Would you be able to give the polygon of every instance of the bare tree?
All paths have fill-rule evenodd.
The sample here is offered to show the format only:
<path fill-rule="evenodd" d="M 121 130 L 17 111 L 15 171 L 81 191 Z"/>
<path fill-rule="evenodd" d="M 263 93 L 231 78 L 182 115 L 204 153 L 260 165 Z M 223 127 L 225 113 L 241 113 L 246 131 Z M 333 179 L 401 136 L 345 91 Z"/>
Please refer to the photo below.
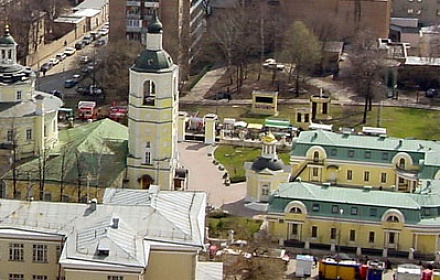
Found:
<path fill-rule="evenodd" d="M 128 97 L 129 77 L 128 68 L 134 64 L 136 58 L 143 49 L 143 47 L 139 42 L 131 41 L 118 41 L 99 48 L 99 53 L 95 47 L 90 53 L 86 54 L 94 60 L 94 69 L 89 76 L 93 83 L 102 87 L 105 91 L 105 97 L 122 101 L 126 101 Z M 78 60 L 78 66 L 80 66 L 80 61 Z"/>
<path fill-rule="evenodd" d="M 289 83 L 295 71 L 295 87 L 296 95 L 299 96 L 300 82 L 300 77 L 303 72 L 308 72 L 313 69 L 318 61 L 319 63 L 321 49 L 320 44 L 317 38 L 306 26 L 303 22 L 297 21 L 292 24 L 292 25 L 287 31 L 285 35 L 283 55 L 289 64 L 289 76 L 288 81 Z"/>
<path fill-rule="evenodd" d="M 367 112 L 372 110 L 372 101 L 375 97 L 375 93 L 378 89 L 378 85 L 382 82 L 385 68 L 386 68 L 386 52 L 382 52 L 377 45 L 376 38 L 371 34 L 367 32 L 358 32 L 352 45 L 352 56 L 351 54 L 350 59 L 352 70 L 352 74 L 355 90 L 365 99 L 362 123 L 366 123 L 367 119 Z"/>

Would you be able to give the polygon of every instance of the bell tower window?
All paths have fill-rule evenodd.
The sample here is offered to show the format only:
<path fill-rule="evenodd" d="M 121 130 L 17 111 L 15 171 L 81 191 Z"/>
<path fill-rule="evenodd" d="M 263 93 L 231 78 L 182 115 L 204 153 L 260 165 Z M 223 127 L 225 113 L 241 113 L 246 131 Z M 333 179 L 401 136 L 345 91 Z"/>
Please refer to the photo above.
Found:
<path fill-rule="evenodd" d="M 148 80 L 144 82 L 143 89 L 143 105 L 148 106 L 153 106 L 155 105 L 156 91 L 156 87 L 154 82 L 150 80 Z"/>

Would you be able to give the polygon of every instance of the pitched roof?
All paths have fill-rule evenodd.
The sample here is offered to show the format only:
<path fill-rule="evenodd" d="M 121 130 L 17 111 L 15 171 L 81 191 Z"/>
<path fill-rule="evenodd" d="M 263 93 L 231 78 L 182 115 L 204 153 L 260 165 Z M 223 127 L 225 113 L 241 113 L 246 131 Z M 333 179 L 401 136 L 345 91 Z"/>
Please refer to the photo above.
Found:
<path fill-rule="evenodd" d="M 120 124 L 109 119 L 104 119 L 80 127 L 59 131 L 59 141 L 56 147 L 49 152 L 48 158 L 45 164 L 45 180 L 49 182 L 54 182 L 77 183 L 78 176 L 88 177 L 90 185 L 107 186 L 111 185 L 125 168 L 126 163 L 128 136 L 128 128 Z M 39 169 L 40 163 L 38 158 L 17 167 L 21 171 L 17 173 L 18 180 L 26 181 L 39 180 Z M 2 177 L 8 180 L 12 179 L 12 171 L 10 171 Z M 64 173 L 64 179 L 60 178 Z"/>
<path fill-rule="evenodd" d="M 314 131 L 305 131 L 301 132 L 294 144 L 308 143 L 307 144 L 340 146 L 346 147 L 375 150 L 380 150 L 416 152 L 440 151 L 440 143 L 433 141 L 426 140 L 406 139 L 382 136 L 371 136 L 348 134 L 337 133 L 321 130 Z"/>
<path fill-rule="evenodd" d="M 270 213 L 284 213 L 285 209 L 289 202 L 296 200 L 300 201 L 306 204 L 310 215 L 333 216 L 339 216 L 340 213 L 331 213 L 331 204 L 337 204 L 340 208 L 349 207 L 343 213 L 346 218 L 369 220 L 379 220 L 382 214 L 388 209 L 399 209 L 406 216 L 406 220 L 410 223 L 422 223 L 424 218 L 421 212 L 421 208 L 436 208 L 440 207 L 440 181 L 429 181 L 429 188 L 426 180 L 423 186 L 415 193 L 409 193 L 393 192 L 381 190 L 330 186 L 323 186 L 310 183 L 300 182 L 284 183 L 280 185 L 278 190 L 272 193 L 268 211 Z M 311 207 L 315 203 L 324 203 L 319 211 L 313 212 Z M 358 206 L 358 214 L 354 216 L 350 214 L 350 206 Z M 368 213 L 371 208 L 378 208 L 378 215 L 373 217 Z M 437 217 L 437 211 L 431 215 Z M 427 218 L 432 219 L 432 217 Z"/>
<path fill-rule="evenodd" d="M 163 192 L 150 195 L 150 202 L 143 205 L 100 204 L 94 209 L 91 205 L 71 203 L 60 203 L 37 201 L 32 202 L 0 199 L 0 231 L 46 236 L 55 235 L 66 237 L 66 244 L 60 259 L 61 265 L 70 265 L 79 263 L 83 265 L 100 266 L 110 266 L 144 268 L 148 265 L 148 255 L 151 246 L 180 247 L 192 247 L 196 250 L 203 246 L 204 236 L 204 221 L 206 201 L 206 194 L 189 192 Z M 114 193 L 132 192 L 127 189 L 115 190 L 108 190 Z M 108 255 L 98 253 L 99 250 L 108 251 Z M 149 193 L 138 189 L 137 193 Z M 115 218 L 119 220 L 116 227 L 114 223 Z"/>

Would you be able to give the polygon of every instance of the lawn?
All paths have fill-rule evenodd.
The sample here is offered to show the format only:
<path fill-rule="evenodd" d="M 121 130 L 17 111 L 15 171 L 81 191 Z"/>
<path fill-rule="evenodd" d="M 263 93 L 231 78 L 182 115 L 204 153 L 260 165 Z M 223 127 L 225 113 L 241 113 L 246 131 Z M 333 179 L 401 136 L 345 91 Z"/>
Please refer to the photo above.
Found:
<path fill-rule="evenodd" d="M 331 110 L 332 120 L 325 123 L 334 125 L 335 132 L 341 127 L 353 127 L 360 131 L 363 126 L 382 127 L 388 128 L 388 136 L 404 138 L 411 137 L 419 139 L 426 139 L 433 140 L 440 139 L 440 128 L 437 128 L 437 124 L 440 119 L 440 111 L 420 109 L 392 107 L 385 107 L 381 108 L 374 106 L 372 111 L 368 112 L 368 117 L 366 125 L 361 123 L 363 111 L 363 106 L 346 106 L 332 105 Z M 217 113 L 220 119 L 227 118 L 233 118 L 251 123 L 264 123 L 264 120 L 270 116 L 250 115 L 250 106 L 219 106 L 193 105 L 182 105 L 181 110 L 200 116 L 210 113 Z M 294 116 L 293 112 L 296 107 L 305 107 L 305 104 L 279 105 L 279 115 L 274 118 L 280 118 L 294 120 Z"/>
<path fill-rule="evenodd" d="M 261 148 L 248 148 L 236 146 L 223 145 L 219 145 L 215 151 L 214 154 L 215 159 L 223 165 L 224 165 L 229 174 L 232 183 L 237 182 L 245 181 L 245 177 L 244 162 L 253 162 L 260 156 L 261 152 Z M 289 163 L 289 152 L 283 152 L 279 154 L 280 159 L 282 159 L 285 164 Z"/>
<path fill-rule="evenodd" d="M 361 123 L 363 112 L 363 106 L 346 106 L 332 105 L 332 112 L 333 119 L 327 123 L 334 124 L 334 130 L 337 131 L 339 127 L 354 127 L 359 132 L 363 126 L 382 127 L 387 128 L 389 136 L 401 138 L 412 138 L 419 139 L 436 140 L 440 139 L 440 129 L 437 124 L 440 119 L 440 111 L 408 108 L 388 107 L 380 108 L 376 105 L 372 111 L 368 113 L 368 119 L 366 124 Z M 252 162 L 260 156 L 261 148 L 248 148 L 219 145 L 214 154 L 217 161 L 224 165 L 231 178 L 231 182 L 239 182 L 245 180 L 244 162 Z M 248 107 L 244 106 L 218 106 L 216 109 L 220 119 L 227 117 L 248 122 L 263 123 L 266 117 L 262 116 L 250 116 Z M 294 107 L 303 105 L 283 105 L 279 107 L 280 113 L 277 117 L 293 120 Z M 201 116 L 207 113 L 213 113 L 214 106 L 210 107 L 208 106 L 202 107 L 195 106 L 184 108 L 189 111 L 193 109 Z M 278 154 L 286 165 L 289 163 L 289 156 L 287 152 Z"/>
<path fill-rule="evenodd" d="M 258 220 L 235 216 L 230 216 L 224 213 L 218 213 L 218 216 L 215 212 L 209 214 L 206 223 L 209 228 L 209 237 L 216 238 L 228 238 L 228 231 L 232 229 L 235 233 L 235 239 L 239 239 L 246 240 L 251 236 L 253 236 L 259 229 L 263 221 Z"/>

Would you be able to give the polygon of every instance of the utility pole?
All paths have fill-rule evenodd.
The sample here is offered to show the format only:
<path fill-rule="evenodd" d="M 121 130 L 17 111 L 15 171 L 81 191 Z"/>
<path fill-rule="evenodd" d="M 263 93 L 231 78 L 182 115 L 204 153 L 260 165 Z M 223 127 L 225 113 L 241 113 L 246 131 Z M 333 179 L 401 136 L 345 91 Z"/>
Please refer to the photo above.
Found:
<path fill-rule="evenodd" d="M 338 256 L 341 250 L 341 243 L 342 227 L 342 218 L 344 211 L 342 208 L 340 210 L 339 208 L 340 220 L 340 225 L 338 237 L 338 246 L 337 250 L 338 254 Z"/>

